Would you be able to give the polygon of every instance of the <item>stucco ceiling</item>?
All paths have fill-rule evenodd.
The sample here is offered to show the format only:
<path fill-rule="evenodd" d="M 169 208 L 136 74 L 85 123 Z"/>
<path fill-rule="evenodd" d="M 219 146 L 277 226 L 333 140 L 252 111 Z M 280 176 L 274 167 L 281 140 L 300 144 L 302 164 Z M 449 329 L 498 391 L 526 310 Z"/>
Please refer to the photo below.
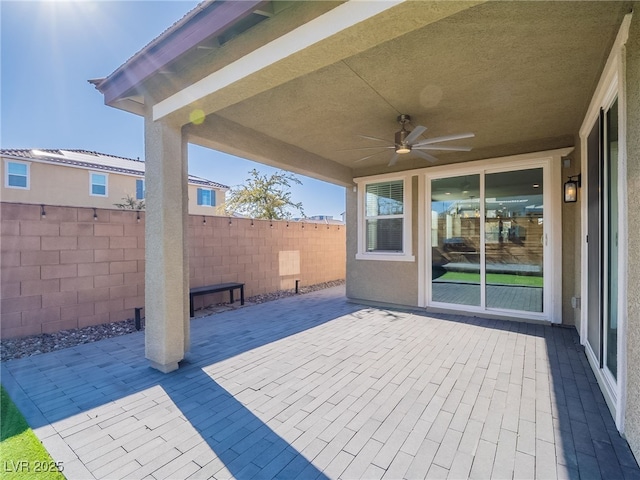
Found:
<path fill-rule="evenodd" d="M 397 114 L 411 114 L 413 127 L 424 124 L 428 129 L 422 138 L 474 131 L 475 138 L 450 143 L 474 147 L 470 153 L 434 152 L 440 164 L 572 146 L 623 16 L 630 10 L 629 2 L 492 2 L 447 9 L 446 2 L 407 2 L 363 23 L 349 33 L 380 38 L 359 49 L 367 41 L 352 39 L 354 54 L 332 56 L 331 52 L 351 46 L 349 36 L 304 51 L 200 102 L 208 115 L 207 122 L 191 131 L 190 141 L 287 168 L 295 165 L 294 157 L 301 158 L 298 171 L 341 183 L 347 177 L 429 166 L 433 164 L 409 154 L 401 157 L 395 168 L 387 166 L 392 149 L 358 163 L 359 159 L 375 151 L 350 149 L 375 146 L 375 142 L 357 136 L 361 134 L 393 140 Z M 417 18 L 422 10 L 432 9 L 429 21 Z M 258 26 L 266 32 L 276 17 Z M 313 166 L 321 163 L 331 166 L 324 169 Z M 405 33 L 393 36 L 394 28 Z M 319 62 L 320 57 L 331 61 Z"/>

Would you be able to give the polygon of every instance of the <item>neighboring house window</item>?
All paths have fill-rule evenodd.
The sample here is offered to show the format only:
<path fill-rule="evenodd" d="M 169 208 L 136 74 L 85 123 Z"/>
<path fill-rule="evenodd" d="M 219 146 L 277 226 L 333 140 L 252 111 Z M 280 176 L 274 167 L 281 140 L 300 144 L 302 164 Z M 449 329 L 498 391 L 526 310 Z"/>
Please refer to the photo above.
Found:
<path fill-rule="evenodd" d="M 410 216 L 411 210 L 408 200 L 410 196 L 410 179 L 393 179 L 391 180 L 361 184 L 360 211 L 362 216 L 359 222 L 359 241 L 360 247 L 356 258 L 361 259 L 408 261 L 415 260 L 411 253 Z"/>
<path fill-rule="evenodd" d="M 137 200 L 141 200 L 145 198 L 146 192 L 145 187 L 145 183 L 144 179 L 136 179 L 136 198 Z"/>
<path fill-rule="evenodd" d="M 108 186 L 107 181 L 107 175 L 100 173 L 90 172 L 90 195 L 95 196 L 108 196 L 107 189 Z"/>
<path fill-rule="evenodd" d="M 197 205 L 206 206 L 216 206 L 215 191 L 210 189 L 198 188 L 197 191 Z"/>
<path fill-rule="evenodd" d="M 29 189 L 29 164 L 24 162 L 7 161 L 5 165 L 6 167 L 6 176 L 5 185 L 10 188 Z"/>

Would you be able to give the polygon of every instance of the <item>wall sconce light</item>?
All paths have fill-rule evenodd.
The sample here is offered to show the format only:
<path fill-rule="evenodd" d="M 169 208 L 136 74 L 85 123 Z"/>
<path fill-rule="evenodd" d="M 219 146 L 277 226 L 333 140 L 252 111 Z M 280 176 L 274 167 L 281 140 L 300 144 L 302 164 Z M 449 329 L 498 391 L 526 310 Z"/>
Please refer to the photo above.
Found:
<path fill-rule="evenodd" d="M 140 224 L 140 212 L 138 209 L 137 214 L 136 220 L 138 224 L 139 222 Z"/>
<path fill-rule="evenodd" d="M 203 225 L 206 225 L 207 221 L 206 223 L 206 218 L 203 214 L 203 222 L 202 220 Z"/>
<path fill-rule="evenodd" d="M 44 204 L 42 204 L 41 207 L 41 217 L 42 219 L 46 219 L 46 214 L 44 206 Z"/>
<path fill-rule="evenodd" d="M 232 220 L 230 216 L 228 222 L 229 226 L 233 225 L 232 224 Z"/>
<path fill-rule="evenodd" d="M 564 203 L 572 203 L 577 202 L 578 196 L 578 190 L 581 186 L 581 174 L 569 176 L 569 180 L 564 183 Z"/>
<path fill-rule="evenodd" d="M 305 225 L 303 221 L 302 223 L 302 229 L 306 228 L 305 227 Z"/>
<path fill-rule="evenodd" d="M 252 217 L 251 222 L 251 227 L 254 227 L 254 221 Z"/>
<path fill-rule="evenodd" d="M 98 219 L 97 213 L 97 209 L 95 208 L 93 208 L 94 213 L 93 218 L 94 221 L 97 221 Z"/>
<path fill-rule="evenodd" d="M 273 224 L 272 221 L 270 224 L 270 228 L 273 228 Z"/>
<path fill-rule="evenodd" d="M 287 220 L 286 227 L 287 228 L 289 228 L 289 223 Z"/>

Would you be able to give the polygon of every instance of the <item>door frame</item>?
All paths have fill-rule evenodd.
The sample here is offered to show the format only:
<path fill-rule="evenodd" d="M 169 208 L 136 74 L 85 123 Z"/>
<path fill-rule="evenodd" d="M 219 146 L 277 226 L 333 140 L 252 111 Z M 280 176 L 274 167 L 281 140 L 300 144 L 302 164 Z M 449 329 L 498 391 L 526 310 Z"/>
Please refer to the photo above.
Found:
<path fill-rule="evenodd" d="M 441 310 L 480 313 L 484 315 L 499 315 L 510 318 L 518 318 L 562 323 L 562 262 L 561 175 L 562 158 L 573 152 L 573 147 L 524 154 L 429 168 L 423 171 L 419 178 L 419 252 L 424 252 L 423 261 L 419 266 L 419 306 L 434 310 Z M 432 260 L 431 239 L 430 180 L 436 178 L 482 173 L 491 173 L 544 167 L 545 237 L 544 277 L 545 281 L 544 304 L 543 313 L 483 308 L 463 305 L 444 304 L 430 301 L 431 295 L 431 270 Z M 481 225 L 481 236 L 485 226 Z"/>
<path fill-rule="evenodd" d="M 600 116 L 600 110 L 609 108 L 617 96 L 618 100 L 618 186 L 618 225 L 625 225 L 627 217 L 627 185 L 626 176 L 627 166 L 626 131 L 625 45 L 627 41 L 632 14 L 628 14 L 624 18 L 580 129 L 582 188 L 580 192 L 581 218 L 581 303 L 585 307 L 589 304 L 588 279 L 588 247 L 587 243 L 588 223 L 587 197 L 589 184 L 588 179 L 587 138 L 594 124 Z M 628 296 L 627 267 L 625 260 L 628 256 L 628 240 L 626 235 L 620 235 L 618 241 L 618 296 L 617 300 L 618 314 L 618 330 L 617 341 L 618 369 L 617 382 L 612 382 L 611 375 L 601 369 L 598 360 L 587 340 L 588 324 L 587 308 L 580 308 L 580 341 L 585 347 L 586 355 L 619 431 L 624 434 L 624 419 L 626 407 L 627 361 L 626 349 L 627 327 L 627 300 Z"/>

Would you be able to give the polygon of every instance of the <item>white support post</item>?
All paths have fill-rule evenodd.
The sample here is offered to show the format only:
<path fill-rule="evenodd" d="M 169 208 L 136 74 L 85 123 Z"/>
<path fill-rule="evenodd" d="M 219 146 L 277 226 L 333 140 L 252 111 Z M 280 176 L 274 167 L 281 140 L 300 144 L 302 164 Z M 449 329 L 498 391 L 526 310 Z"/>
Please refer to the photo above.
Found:
<path fill-rule="evenodd" d="M 187 238 L 188 214 L 187 179 L 187 148 L 181 128 L 169 124 L 166 120 L 152 121 L 148 114 L 145 119 L 146 192 L 145 275 L 145 355 L 153 367 L 165 373 L 175 370 L 189 348 L 189 280 Z"/>

